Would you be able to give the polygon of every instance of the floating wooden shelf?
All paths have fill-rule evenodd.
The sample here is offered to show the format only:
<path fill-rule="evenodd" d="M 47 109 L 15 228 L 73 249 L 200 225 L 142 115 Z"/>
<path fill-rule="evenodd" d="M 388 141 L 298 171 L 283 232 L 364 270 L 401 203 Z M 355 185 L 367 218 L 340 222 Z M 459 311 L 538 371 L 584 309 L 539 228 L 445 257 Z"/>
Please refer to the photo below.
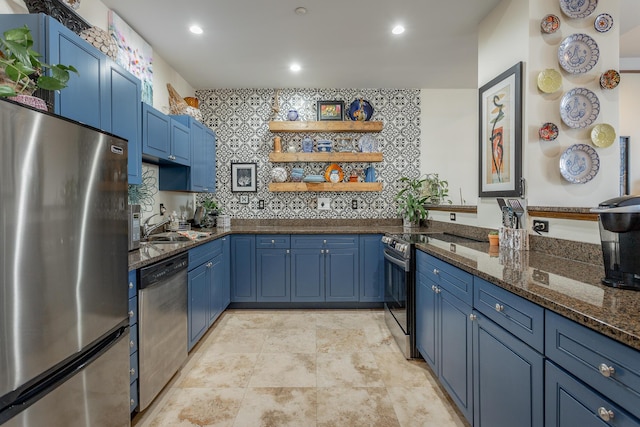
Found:
<path fill-rule="evenodd" d="M 323 183 L 287 182 L 283 183 L 269 183 L 269 191 L 274 192 L 374 192 L 382 190 L 382 183 L 378 182 L 352 183 L 331 183 L 327 182 Z"/>
<path fill-rule="evenodd" d="M 314 152 L 310 153 L 298 152 L 292 153 L 284 152 L 280 153 L 272 152 L 268 155 L 271 162 L 382 162 L 383 158 L 383 154 L 380 152 L 363 153 L 335 152 Z"/>
<path fill-rule="evenodd" d="M 379 121 L 367 121 L 363 122 L 355 121 L 269 121 L 269 130 L 272 132 L 355 132 L 359 133 L 370 132 L 380 132 L 383 128 L 383 122 Z"/>

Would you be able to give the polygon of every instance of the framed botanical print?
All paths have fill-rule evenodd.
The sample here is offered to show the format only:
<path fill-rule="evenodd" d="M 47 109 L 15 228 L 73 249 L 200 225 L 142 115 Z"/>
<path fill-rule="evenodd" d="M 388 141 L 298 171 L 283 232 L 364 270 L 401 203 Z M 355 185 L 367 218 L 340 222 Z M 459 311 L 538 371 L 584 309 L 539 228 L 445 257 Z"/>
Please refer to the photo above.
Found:
<path fill-rule="evenodd" d="M 257 192 L 257 163 L 231 163 L 231 192 Z"/>

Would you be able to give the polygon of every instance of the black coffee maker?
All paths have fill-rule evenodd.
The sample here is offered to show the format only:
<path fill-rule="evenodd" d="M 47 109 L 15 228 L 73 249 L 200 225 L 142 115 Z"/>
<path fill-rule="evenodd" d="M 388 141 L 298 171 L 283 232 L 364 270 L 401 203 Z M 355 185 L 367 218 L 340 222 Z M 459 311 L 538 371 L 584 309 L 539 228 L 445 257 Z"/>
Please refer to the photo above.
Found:
<path fill-rule="evenodd" d="M 600 233 L 605 269 L 605 278 L 602 279 L 602 283 L 608 286 L 625 289 L 640 290 L 640 196 L 623 196 L 605 201 L 599 204 L 598 208 L 590 210 L 599 214 Z"/>

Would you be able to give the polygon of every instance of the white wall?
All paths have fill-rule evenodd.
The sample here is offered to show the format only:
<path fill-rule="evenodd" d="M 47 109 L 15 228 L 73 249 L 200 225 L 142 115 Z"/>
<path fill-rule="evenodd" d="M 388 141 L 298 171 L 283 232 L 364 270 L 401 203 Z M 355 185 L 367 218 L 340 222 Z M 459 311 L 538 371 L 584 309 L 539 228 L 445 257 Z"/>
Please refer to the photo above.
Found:
<path fill-rule="evenodd" d="M 621 82 L 618 87 L 620 99 L 620 136 L 630 136 L 629 160 L 630 168 L 629 174 L 630 180 L 630 194 L 640 194 L 640 72 L 633 73 L 621 73 Z M 640 71 L 640 63 L 638 68 Z"/>

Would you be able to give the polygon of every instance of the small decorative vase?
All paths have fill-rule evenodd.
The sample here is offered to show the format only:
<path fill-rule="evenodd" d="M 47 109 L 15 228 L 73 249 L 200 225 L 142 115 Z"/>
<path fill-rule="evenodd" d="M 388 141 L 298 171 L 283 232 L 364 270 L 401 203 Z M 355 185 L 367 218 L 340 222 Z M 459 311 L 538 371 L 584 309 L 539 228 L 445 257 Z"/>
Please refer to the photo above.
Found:
<path fill-rule="evenodd" d="M 308 153 L 313 151 L 313 141 L 311 138 L 307 137 L 303 139 L 301 143 L 302 147 L 302 151 Z"/>
<path fill-rule="evenodd" d="M 419 228 L 420 224 L 419 225 L 419 221 L 412 221 L 407 218 L 403 218 L 403 227 L 406 228 Z"/>
<path fill-rule="evenodd" d="M 282 152 L 281 137 L 274 137 L 273 146 L 274 152 L 278 153 Z"/>
<path fill-rule="evenodd" d="M 8 99 L 15 101 L 21 104 L 25 105 L 44 111 L 48 111 L 48 109 L 45 101 L 40 98 L 34 96 L 28 95 L 20 94 L 13 97 L 9 97 Z"/>
<path fill-rule="evenodd" d="M 290 109 L 287 114 L 287 120 L 291 121 L 295 121 L 297 120 L 299 116 L 297 110 L 293 109 Z"/>

